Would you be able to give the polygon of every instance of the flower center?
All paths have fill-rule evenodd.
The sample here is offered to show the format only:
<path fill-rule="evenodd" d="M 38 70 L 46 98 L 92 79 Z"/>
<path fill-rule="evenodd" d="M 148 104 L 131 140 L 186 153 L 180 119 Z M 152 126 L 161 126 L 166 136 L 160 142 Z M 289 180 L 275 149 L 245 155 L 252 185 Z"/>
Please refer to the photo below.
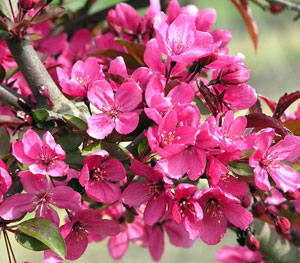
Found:
<path fill-rule="evenodd" d="M 90 81 L 90 77 L 88 75 L 84 77 L 76 77 L 75 79 L 79 84 L 83 86 L 87 86 Z"/>
<path fill-rule="evenodd" d="M 181 199 L 179 203 L 180 211 L 180 213 L 182 217 L 187 215 L 190 214 L 195 215 L 195 210 L 194 206 L 189 200 L 185 199 Z"/>
<path fill-rule="evenodd" d="M 54 165 L 56 160 L 58 159 L 58 155 L 57 157 L 48 146 L 42 146 L 42 150 L 40 154 L 40 162 L 45 165 L 47 166 L 50 165 Z"/>
<path fill-rule="evenodd" d="M 147 184 L 148 190 L 148 194 L 146 195 L 151 196 L 153 196 L 154 199 L 156 199 L 160 193 L 164 190 L 164 186 L 162 182 L 151 182 Z"/>
<path fill-rule="evenodd" d="M 223 215 L 220 204 L 218 202 L 216 199 L 209 199 L 207 203 L 205 208 L 205 212 L 211 217 L 213 217 L 217 218 L 217 221 L 219 225 L 221 221 Z"/>
<path fill-rule="evenodd" d="M 76 222 L 73 226 L 71 231 L 76 233 L 76 241 L 77 243 L 80 242 L 86 238 L 88 234 L 88 232 L 85 227 L 82 223 L 78 221 L 79 222 Z"/>
<path fill-rule="evenodd" d="M 165 129 L 161 135 L 162 141 L 162 143 L 161 141 L 162 146 L 167 146 L 172 144 L 175 139 L 178 140 L 182 139 L 180 138 L 182 137 L 178 136 L 176 138 L 175 131 L 171 131 L 167 132 Z"/>
<path fill-rule="evenodd" d="M 104 180 L 107 173 L 105 170 L 105 165 L 101 164 L 100 166 L 96 168 L 91 171 L 91 179 L 98 182 Z"/>

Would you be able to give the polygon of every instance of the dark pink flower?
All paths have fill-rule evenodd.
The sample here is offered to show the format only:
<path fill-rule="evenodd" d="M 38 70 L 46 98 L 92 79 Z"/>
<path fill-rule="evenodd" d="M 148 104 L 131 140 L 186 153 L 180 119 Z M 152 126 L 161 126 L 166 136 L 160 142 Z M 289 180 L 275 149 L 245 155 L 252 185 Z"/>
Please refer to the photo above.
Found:
<path fill-rule="evenodd" d="M 50 205 L 53 205 L 60 208 L 69 209 L 73 211 L 79 210 L 81 206 L 81 197 L 79 193 L 74 191 L 73 189 L 67 186 L 59 186 L 55 187 L 49 182 L 47 180 L 45 176 L 40 174 L 33 174 L 29 171 L 24 171 L 19 173 L 20 178 L 24 189 L 27 192 L 23 194 L 16 194 L 9 197 L 0 205 L 0 216 L 6 220 L 12 220 L 20 217 L 27 212 L 31 212 L 36 209 L 35 217 L 43 217 L 53 221 L 57 225 L 59 225 L 59 217 L 57 213 Z"/>
<path fill-rule="evenodd" d="M 50 175 L 48 176 L 59 177 L 64 176 L 68 171 L 68 165 L 62 161 L 65 159 L 65 153 L 60 145 L 56 144 L 55 140 L 49 131 L 45 133 L 42 141 L 40 138 L 33 130 L 29 129 L 23 136 L 22 141 L 15 141 L 13 144 L 13 154 L 18 161 L 29 166 L 29 169 L 32 173 L 37 174 Z"/>
<path fill-rule="evenodd" d="M 292 161 L 300 156 L 300 137 L 289 135 L 271 147 L 271 145 L 276 132 L 272 129 L 264 129 L 261 133 L 257 135 L 254 144 L 255 152 L 249 157 L 249 165 L 254 168 L 255 182 L 257 187 L 263 190 L 270 190 L 271 186 L 268 177 L 270 175 L 277 187 L 285 192 L 290 191 L 294 192 L 296 190 L 300 187 L 300 174 L 290 166 L 281 162 L 282 161 Z"/>
<path fill-rule="evenodd" d="M 87 91 L 94 81 L 99 80 L 104 78 L 104 75 L 98 62 L 96 58 L 91 57 L 83 61 L 80 60 L 75 63 L 72 68 L 71 79 L 68 75 L 62 68 L 57 68 L 57 74 L 59 82 L 63 92 L 71 96 L 78 97 L 82 97 L 82 98 L 86 97 Z"/>
<path fill-rule="evenodd" d="M 5 194 L 8 190 L 10 187 L 12 183 L 12 180 L 10 175 L 4 162 L 0 159 L 0 203 L 2 202 L 3 198 L 3 194 Z"/>
<path fill-rule="evenodd" d="M 76 212 L 71 221 L 62 226 L 60 229 L 65 240 L 67 250 L 67 254 L 66 258 L 69 260 L 75 260 L 79 258 L 83 254 L 86 249 L 88 245 L 88 236 L 93 233 L 102 236 L 114 236 L 118 234 L 121 230 L 120 226 L 116 221 L 112 220 L 102 219 L 101 211 L 89 209 L 79 210 L 81 211 Z"/>
<path fill-rule="evenodd" d="M 262 263 L 264 262 L 261 255 L 258 251 L 253 251 L 249 250 L 246 246 L 242 247 L 243 246 L 236 246 L 232 247 L 228 246 L 224 246 L 217 252 L 216 257 L 216 259 L 221 263 L 254 263 L 254 262 L 258 263 Z"/>
<path fill-rule="evenodd" d="M 111 183 L 120 181 L 124 179 L 126 175 L 126 171 L 121 162 L 116 159 L 108 159 L 109 155 L 105 150 L 101 150 L 85 158 L 83 167 L 80 173 L 79 181 L 81 185 L 85 187 L 86 192 L 89 197 L 98 202 L 101 202 L 107 204 L 112 203 L 120 198 L 121 192 L 119 184 Z"/>
<path fill-rule="evenodd" d="M 132 81 L 123 83 L 117 90 L 115 94 L 110 84 L 105 80 L 100 80 L 94 82 L 94 83 L 88 92 L 88 98 L 90 102 L 99 109 L 101 113 L 95 114 L 88 119 L 88 129 L 87 131 L 90 136 L 97 139 L 103 139 L 112 132 L 114 128 L 121 134 L 128 134 L 136 129 L 139 121 L 139 111 L 135 110 L 142 101 L 142 92 L 136 83 Z"/>
<path fill-rule="evenodd" d="M 245 66 L 240 64 L 232 64 L 226 66 L 219 71 L 218 74 L 217 80 L 222 84 L 225 85 L 238 85 L 244 83 L 248 81 L 250 77 L 250 73 L 249 69 Z"/>
<path fill-rule="evenodd" d="M 251 213 L 240 205 L 240 200 L 236 198 L 231 195 L 224 192 L 219 188 L 211 188 L 201 191 L 197 192 L 194 196 L 195 199 L 198 199 L 203 211 L 203 219 L 197 223 L 199 227 L 200 236 L 202 240 L 206 243 L 210 245 L 217 244 L 225 234 L 227 229 L 227 223 L 228 221 L 235 226 L 245 230 L 253 220 Z"/>
<path fill-rule="evenodd" d="M 122 201 L 129 206 L 138 207 L 143 203 L 147 203 L 144 213 L 144 218 L 145 224 L 152 225 L 160 220 L 163 216 L 165 214 L 167 202 L 165 191 L 165 186 L 163 180 L 163 174 L 158 170 L 150 167 L 136 160 L 132 160 L 130 170 L 136 174 L 146 178 L 146 181 L 135 182 L 131 182 L 122 194 Z"/>
<path fill-rule="evenodd" d="M 172 205 L 171 211 L 172 211 L 173 218 L 177 224 L 181 223 L 188 234 L 190 239 L 194 240 L 199 237 L 200 231 L 199 233 L 199 228 L 197 224 L 203 217 L 203 213 L 202 209 L 197 200 L 193 196 L 197 189 L 198 188 L 194 185 L 183 183 L 180 184 L 175 187 L 175 199 Z"/>

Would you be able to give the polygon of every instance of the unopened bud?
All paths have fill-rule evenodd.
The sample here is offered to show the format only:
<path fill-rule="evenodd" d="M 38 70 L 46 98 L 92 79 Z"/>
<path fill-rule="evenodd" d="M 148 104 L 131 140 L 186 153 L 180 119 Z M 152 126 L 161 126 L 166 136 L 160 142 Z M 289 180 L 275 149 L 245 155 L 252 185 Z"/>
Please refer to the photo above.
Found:
<path fill-rule="evenodd" d="M 288 191 L 285 195 L 285 197 L 289 200 L 295 200 L 300 199 L 300 191 L 298 190 L 297 190 L 293 192 L 292 191 Z"/>
<path fill-rule="evenodd" d="M 260 247 L 260 243 L 254 235 L 250 232 L 248 232 L 248 234 L 246 238 L 246 245 L 249 249 L 253 251 L 257 251 Z"/>
<path fill-rule="evenodd" d="M 277 217 L 276 224 L 276 228 L 277 232 L 281 234 L 285 234 L 290 230 L 291 226 L 291 224 L 289 220 L 285 217 L 279 216 L 281 217 Z"/>
<path fill-rule="evenodd" d="M 269 8 L 270 12 L 273 14 L 277 14 L 283 11 L 284 10 L 284 6 L 279 5 L 275 4 L 271 4 Z"/>
<path fill-rule="evenodd" d="M 202 67 L 203 67 L 207 65 L 208 65 L 214 61 L 218 58 L 218 52 L 215 52 L 211 54 L 210 55 L 199 59 L 198 62 Z"/>
<path fill-rule="evenodd" d="M 31 0 L 19 0 L 19 3 L 21 7 L 22 8 L 26 10 L 28 10 L 32 8 L 33 6 L 33 1 Z"/>
<path fill-rule="evenodd" d="M 244 83 L 248 81 L 250 77 L 250 72 L 248 68 L 246 66 L 238 64 L 233 64 L 231 65 L 225 66 L 219 73 L 217 79 L 224 85 L 238 85 Z"/>
<path fill-rule="evenodd" d="M 242 206 L 246 208 L 248 208 L 250 206 L 251 202 L 251 201 L 250 197 L 246 195 L 246 196 L 243 197 L 241 201 Z"/>
<path fill-rule="evenodd" d="M 259 217 L 265 214 L 266 210 L 264 206 L 261 202 L 257 202 L 252 206 L 253 214 L 257 217 Z"/>

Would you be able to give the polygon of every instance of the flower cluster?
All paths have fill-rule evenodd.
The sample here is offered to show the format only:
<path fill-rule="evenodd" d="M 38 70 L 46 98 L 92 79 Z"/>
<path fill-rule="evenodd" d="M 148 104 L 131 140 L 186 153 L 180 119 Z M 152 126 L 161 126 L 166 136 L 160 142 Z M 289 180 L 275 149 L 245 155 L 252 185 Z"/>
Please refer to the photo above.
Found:
<path fill-rule="evenodd" d="M 116 5 L 107 15 L 107 28 L 95 36 L 86 29 L 80 29 L 67 41 L 66 33 L 52 34 L 50 20 L 32 26 L 27 30 L 32 34 L 38 34 L 42 37 L 32 43 L 44 61 L 45 66 L 63 93 L 70 99 L 87 106 L 89 113 L 86 123 L 75 116 L 37 118 L 38 111 L 34 111 L 32 124 L 14 131 L 7 125 L 3 127 L 12 138 L 15 131 L 19 139 L 12 143 L 12 154 L 0 161 L 0 218 L 8 224 L 35 210 L 35 217 L 48 219 L 58 227 L 67 249 L 66 258 L 74 261 L 83 254 L 90 242 L 98 242 L 108 237 L 108 250 L 113 259 L 121 259 L 132 242 L 148 249 L 153 260 L 160 261 L 164 248 L 164 232 L 166 232 L 172 245 L 187 248 L 191 247 L 196 239 L 200 239 L 207 244 L 212 245 L 219 243 L 229 227 L 239 233 L 250 250 L 258 250 L 259 244 L 253 235 L 251 224 L 255 217 L 270 223 L 283 237 L 291 240 L 291 230 L 299 232 L 281 212 L 287 210 L 287 203 L 292 204 L 300 215 L 300 174 L 292 166 L 299 167 L 300 138 L 285 128 L 282 123 L 300 120 L 300 107 L 295 116 L 282 113 L 277 119 L 263 115 L 256 92 L 247 82 L 250 76 L 242 55 L 230 55 L 228 45 L 231 39 L 230 31 L 212 29 L 216 19 L 215 9 L 198 10 L 193 4 L 181 8 L 176 0 L 171 1 L 166 14 L 161 11 L 159 0 L 151 0 L 145 15 L 141 17 L 134 8 L 124 3 Z M 217 258 L 220 262 L 244 262 L 263 262 L 260 254 L 249 250 L 245 247 L 225 248 L 218 253 Z M 29 99 L 34 98 L 20 73 L 10 76 L 9 82 L 18 92 Z M 4 42 L 0 42 L 0 61 L 6 71 L 16 65 Z M 63 262 L 61 258 L 51 250 L 45 250 L 45 262 Z M 14 110 L 0 105 L 0 115 L 14 116 Z M 21 185 L 23 189 L 8 191 L 12 184 L 12 176 Z M 66 211 L 67 218 L 63 221 L 53 207 Z M 30 9 L 33 1 L 21 1 L 24 8 Z M 279 103 L 273 107 L 274 115 L 281 109 L 283 103 Z"/>

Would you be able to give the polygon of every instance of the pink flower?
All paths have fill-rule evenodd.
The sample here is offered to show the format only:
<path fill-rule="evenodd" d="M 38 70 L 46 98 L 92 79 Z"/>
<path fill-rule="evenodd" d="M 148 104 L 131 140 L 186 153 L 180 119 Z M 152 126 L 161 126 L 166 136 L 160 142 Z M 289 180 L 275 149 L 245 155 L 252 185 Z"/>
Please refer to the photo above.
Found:
<path fill-rule="evenodd" d="M 101 150 L 87 157 L 86 157 L 84 161 L 84 165 L 80 173 L 79 181 L 81 185 L 85 187 L 86 192 L 89 197 L 98 202 L 101 202 L 107 204 L 112 203 L 120 198 L 121 194 L 120 185 L 109 182 L 111 181 L 116 182 L 124 179 L 126 175 L 126 172 L 121 162 L 116 159 L 107 159 L 109 155 L 105 150 Z"/>
<path fill-rule="evenodd" d="M 163 174 L 158 170 L 150 167 L 136 160 L 132 160 L 130 169 L 134 173 L 143 177 L 147 179 L 146 181 L 136 182 L 131 182 L 122 194 L 122 201 L 129 206 L 138 207 L 143 203 L 147 203 L 144 213 L 144 218 L 145 224 L 152 225 L 160 220 L 163 216 L 165 214 L 167 202 L 165 191 L 165 186 L 163 180 Z"/>
<path fill-rule="evenodd" d="M 90 136 L 97 139 L 103 139 L 112 132 L 114 128 L 121 134 L 128 134 L 136 129 L 139 121 L 139 113 L 136 109 L 142 101 L 142 92 L 136 83 L 132 81 L 124 83 L 118 88 L 115 94 L 110 84 L 105 80 L 100 80 L 94 82 L 94 83 L 88 92 L 88 98 L 90 102 L 99 109 L 101 113 L 91 116 L 88 120 L 88 129 L 87 131 Z"/>
<path fill-rule="evenodd" d="M 60 86 L 62 87 L 62 91 L 67 94 L 71 96 L 84 98 L 86 95 L 89 88 L 95 80 L 99 80 L 104 78 L 104 74 L 102 72 L 101 68 L 96 59 L 91 57 L 83 61 L 79 60 L 74 64 L 72 69 L 71 78 L 65 72 L 62 68 L 57 68 L 57 74 L 59 81 Z"/>
<path fill-rule="evenodd" d="M 197 224 L 203 217 L 203 213 L 202 209 L 197 200 L 193 196 L 197 189 L 198 188 L 194 185 L 184 183 L 178 184 L 175 189 L 175 200 L 172 204 L 172 214 L 174 219 L 177 224 L 181 223 L 188 234 L 190 239 L 195 240 L 200 234 L 198 225 Z"/>
<path fill-rule="evenodd" d="M 167 17 L 162 13 L 155 17 L 154 28 L 156 32 L 156 37 L 158 45 L 160 50 L 165 54 L 173 61 L 180 63 L 189 63 L 194 61 L 200 58 L 208 55 L 212 53 L 215 48 L 213 44 L 213 38 L 209 33 L 198 31 L 196 29 L 194 17 L 187 15 L 181 14 L 175 18 L 175 19 L 169 26 L 167 22 Z"/>
<path fill-rule="evenodd" d="M 38 217 L 43 217 L 53 221 L 57 225 L 59 225 L 59 217 L 57 213 L 50 205 L 53 205 L 60 208 L 69 209 L 76 211 L 80 209 L 81 205 L 81 195 L 68 186 L 59 186 L 55 187 L 49 182 L 47 180 L 45 176 L 40 174 L 33 174 L 29 171 L 24 171 L 19 173 L 20 178 L 24 189 L 27 193 L 13 195 L 4 200 L 0 207 L 0 216 L 6 220 L 12 220 L 20 217 L 27 212 L 31 212 L 37 208 L 35 216 Z"/>
<path fill-rule="evenodd" d="M 93 233 L 102 236 L 114 236 L 118 234 L 121 230 L 119 225 L 116 221 L 112 220 L 102 219 L 101 211 L 95 210 L 90 209 L 81 210 L 76 212 L 71 221 L 62 226 L 60 229 L 65 240 L 67 250 L 67 254 L 66 258 L 69 260 L 75 260 L 79 258 L 83 254 L 86 249 L 88 245 L 88 236 Z"/>
<path fill-rule="evenodd" d="M 158 126 L 152 127 L 149 128 L 146 134 L 149 144 L 153 152 L 157 152 L 161 157 L 165 158 L 169 158 L 174 155 L 182 151 L 190 145 L 193 145 L 195 142 L 196 136 L 198 129 L 194 127 L 182 126 L 178 126 L 179 122 L 177 113 L 173 109 L 165 114 Z"/>
<path fill-rule="evenodd" d="M 15 141 L 12 146 L 13 148 L 13 154 L 18 161 L 29 166 L 29 169 L 32 173 L 37 174 L 50 175 L 48 176 L 59 177 L 64 176 L 68 171 L 68 165 L 62 161 L 65 159 L 65 153 L 60 145 L 56 144 L 54 139 L 50 132 L 47 131 L 44 135 L 42 141 L 40 138 L 33 130 L 29 129 L 23 136 L 22 141 Z"/>
<path fill-rule="evenodd" d="M 12 180 L 10 175 L 4 162 L 0 159 L 0 203 L 2 202 L 3 198 L 3 194 L 5 194 L 9 189 L 12 183 Z"/>
<path fill-rule="evenodd" d="M 218 72 L 218 76 L 217 79 L 221 84 L 226 85 L 238 85 L 244 83 L 248 81 L 250 77 L 250 73 L 249 69 L 245 66 L 240 64 L 232 64 L 224 67 Z"/>
<path fill-rule="evenodd" d="M 227 223 L 228 221 L 234 225 L 244 230 L 249 226 L 253 219 L 252 214 L 240 205 L 240 200 L 236 198 L 231 195 L 224 192 L 219 188 L 210 188 L 202 191 L 197 192 L 194 196 L 195 199 L 198 199 L 203 211 L 203 219 L 197 223 L 199 227 L 200 236 L 203 241 L 208 244 L 211 245 L 217 244 L 225 234 L 227 229 Z"/>
<path fill-rule="evenodd" d="M 257 135 L 254 144 L 255 152 L 249 157 L 249 165 L 254 168 L 255 182 L 257 187 L 263 190 L 270 190 L 271 186 L 267 176 L 270 175 L 277 187 L 285 192 L 290 191 L 294 192 L 296 190 L 300 187 L 300 174 L 290 166 L 281 162 L 282 161 L 292 161 L 300 156 L 300 137 L 289 135 L 274 145 L 271 146 L 275 133 L 273 129 L 264 129 L 261 133 Z"/>
<path fill-rule="evenodd" d="M 255 262 L 258 263 L 262 263 L 264 262 L 261 255 L 258 251 L 253 251 L 249 250 L 246 246 L 242 247 L 243 246 L 236 246 L 232 247 L 228 246 L 224 246 L 217 252 L 216 257 L 216 259 L 221 263 L 251 263 Z"/>

